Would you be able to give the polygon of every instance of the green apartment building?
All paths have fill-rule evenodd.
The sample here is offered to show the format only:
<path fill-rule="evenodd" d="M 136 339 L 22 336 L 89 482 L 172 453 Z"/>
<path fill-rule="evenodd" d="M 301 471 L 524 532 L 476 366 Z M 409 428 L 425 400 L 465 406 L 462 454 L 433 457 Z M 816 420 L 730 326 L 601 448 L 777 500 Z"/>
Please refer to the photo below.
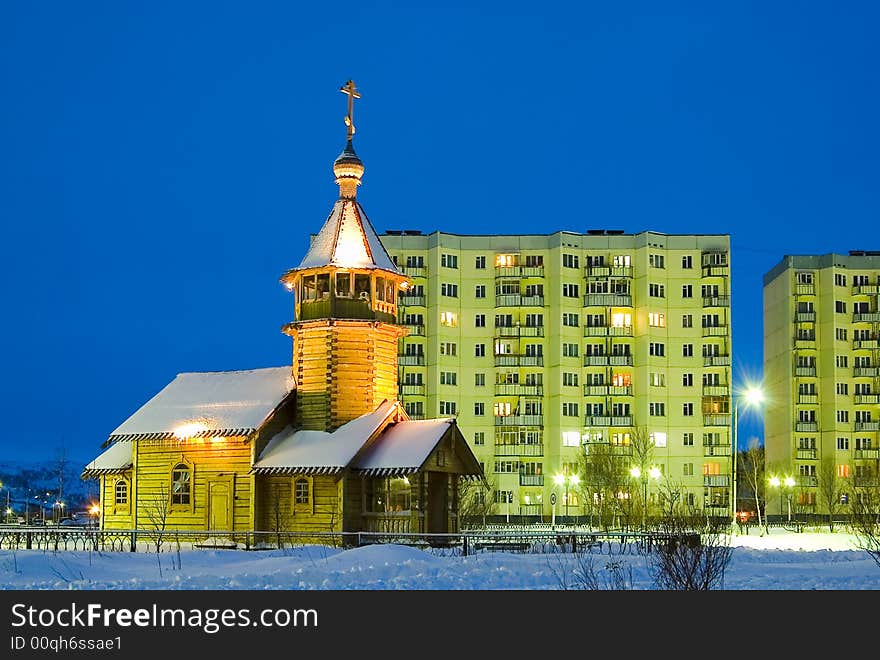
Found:
<path fill-rule="evenodd" d="M 379 239 L 413 285 L 400 299 L 399 321 L 410 329 L 399 349 L 399 393 L 412 418 L 454 415 L 494 487 L 494 513 L 536 517 L 582 515 L 588 512 L 590 492 L 567 478 L 578 473 L 583 454 L 603 445 L 628 464 L 634 435 L 650 438 L 652 475 L 632 490 L 647 488 L 649 502 L 658 507 L 664 496 L 715 515 L 730 515 L 732 494 L 730 268 L 728 235 L 669 235 L 652 232 L 629 234 L 614 230 L 591 230 L 584 234 L 561 231 L 545 235 L 460 235 L 406 231 L 387 232 Z"/>
<path fill-rule="evenodd" d="M 865 497 L 864 489 L 877 487 L 880 416 L 880 314 L 878 307 L 878 283 L 880 279 L 880 252 L 851 251 L 848 255 L 787 256 L 764 277 L 764 377 L 767 402 L 765 421 L 765 445 L 767 474 L 793 478 L 793 485 L 770 495 L 769 513 L 783 513 L 790 499 L 793 513 L 828 513 L 830 497 L 844 510 L 850 496 Z"/>

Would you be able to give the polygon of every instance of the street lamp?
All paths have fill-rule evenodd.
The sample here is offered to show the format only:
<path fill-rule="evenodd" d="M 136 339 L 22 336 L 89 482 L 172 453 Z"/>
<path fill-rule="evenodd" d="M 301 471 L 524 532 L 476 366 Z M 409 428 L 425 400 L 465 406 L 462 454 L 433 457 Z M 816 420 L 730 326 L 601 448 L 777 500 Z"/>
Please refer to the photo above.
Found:
<path fill-rule="evenodd" d="M 643 490 L 642 528 L 646 529 L 647 495 L 647 490 L 649 478 L 656 480 L 661 476 L 661 470 L 656 466 L 651 466 L 646 472 L 637 466 L 633 466 L 629 472 L 632 477 L 641 481 Z"/>
<path fill-rule="evenodd" d="M 769 479 L 769 485 L 775 489 L 781 488 L 782 492 L 780 494 L 780 516 L 782 512 L 782 493 L 785 494 L 787 502 L 787 520 L 789 524 L 791 523 L 792 513 L 791 509 L 792 489 L 795 485 L 795 481 L 791 476 L 787 476 L 782 480 L 778 477 L 774 476 Z"/>
<path fill-rule="evenodd" d="M 556 474 L 554 477 L 554 481 L 557 485 L 565 487 L 564 495 L 565 503 L 565 514 L 567 519 L 569 515 L 569 502 L 570 504 L 569 489 L 569 485 L 576 487 L 580 481 L 580 477 L 576 474 L 569 475 L 563 474 Z"/>
<path fill-rule="evenodd" d="M 738 396 L 734 395 L 734 408 L 732 424 L 733 428 L 732 439 L 732 507 L 733 521 L 736 522 L 737 514 L 737 477 L 738 439 L 738 415 L 739 405 L 741 400 L 746 408 L 758 408 L 765 400 L 765 395 L 763 390 L 757 386 L 749 386 Z"/>

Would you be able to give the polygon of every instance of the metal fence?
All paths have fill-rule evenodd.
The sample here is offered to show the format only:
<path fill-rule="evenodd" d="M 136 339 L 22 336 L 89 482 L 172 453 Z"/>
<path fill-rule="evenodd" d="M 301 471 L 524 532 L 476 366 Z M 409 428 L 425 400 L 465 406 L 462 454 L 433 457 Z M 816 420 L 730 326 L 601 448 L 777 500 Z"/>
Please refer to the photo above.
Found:
<path fill-rule="evenodd" d="M 472 530 L 451 534 L 436 534 L 384 532 L 288 532 L 242 531 L 229 532 L 178 530 L 126 530 L 73 528 L 69 529 L 56 529 L 17 527 L 0 528 L 0 549 L 15 550 L 123 552 L 170 552 L 197 548 L 217 549 L 269 550 L 315 545 L 347 548 L 378 544 L 398 544 L 428 549 L 441 554 L 465 556 L 485 552 L 546 553 L 593 551 L 621 554 L 638 554 L 649 552 L 657 543 L 699 543 L 699 532 L 672 535 L 656 532 L 614 531 L 596 531 L 574 528 L 541 528 L 513 526 Z"/>

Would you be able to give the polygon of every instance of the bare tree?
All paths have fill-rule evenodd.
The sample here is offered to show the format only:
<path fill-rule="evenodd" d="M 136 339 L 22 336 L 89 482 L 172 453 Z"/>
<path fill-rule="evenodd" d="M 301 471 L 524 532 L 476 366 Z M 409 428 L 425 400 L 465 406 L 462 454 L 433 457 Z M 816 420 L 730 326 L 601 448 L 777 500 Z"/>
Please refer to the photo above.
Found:
<path fill-rule="evenodd" d="M 869 554 L 880 568 L 880 495 L 875 475 L 872 483 L 862 486 L 855 487 L 850 506 L 851 529 L 856 538 L 855 546 Z"/>
<path fill-rule="evenodd" d="M 642 525 L 646 527 L 649 512 L 647 490 L 647 482 L 654 458 L 654 446 L 653 441 L 647 431 L 646 427 L 634 427 L 631 433 L 631 441 L 633 464 L 639 471 L 641 503 Z"/>
<path fill-rule="evenodd" d="M 589 504 L 591 517 L 595 514 L 598 526 L 607 531 L 614 523 L 615 518 L 620 517 L 629 525 L 632 508 L 632 483 L 628 473 L 628 467 L 625 457 L 616 452 L 616 448 L 604 443 L 590 443 L 584 446 L 579 463 L 579 469 L 582 474 L 580 486 L 586 500 Z"/>
<path fill-rule="evenodd" d="M 726 523 L 715 522 L 702 516 L 683 513 L 674 513 L 663 517 L 656 543 L 651 554 L 651 568 L 655 582 L 659 588 L 669 590 L 703 590 L 723 589 L 724 575 L 732 557 L 732 550 L 726 530 Z"/>
<path fill-rule="evenodd" d="M 460 504 L 459 517 L 463 528 L 475 527 L 479 526 L 486 527 L 486 516 L 490 514 L 494 504 L 493 495 L 496 489 L 495 480 L 484 477 L 477 479 L 462 477 L 459 482 L 459 500 Z"/>
<path fill-rule="evenodd" d="M 145 499 L 144 514 L 147 521 L 147 528 L 151 531 L 150 538 L 154 544 L 160 579 L 163 575 L 160 554 L 165 537 L 171 506 L 171 497 L 168 485 L 163 483 L 153 495 Z"/>
<path fill-rule="evenodd" d="M 848 485 L 845 478 L 838 475 L 836 462 L 832 456 L 826 456 L 821 460 L 818 473 L 818 492 L 820 501 L 827 511 L 829 531 L 834 532 L 834 517 L 842 508 L 849 490 Z"/>
<path fill-rule="evenodd" d="M 739 466 L 739 475 L 745 487 L 744 491 L 751 494 L 754 500 L 758 519 L 759 528 L 764 528 L 764 521 L 763 510 L 765 503 L 764 497 L 765 481 L 765 453 L 763 447 L 755 437 L 749 440 L 747 450 L 738 452 L 737 459 Z"/>

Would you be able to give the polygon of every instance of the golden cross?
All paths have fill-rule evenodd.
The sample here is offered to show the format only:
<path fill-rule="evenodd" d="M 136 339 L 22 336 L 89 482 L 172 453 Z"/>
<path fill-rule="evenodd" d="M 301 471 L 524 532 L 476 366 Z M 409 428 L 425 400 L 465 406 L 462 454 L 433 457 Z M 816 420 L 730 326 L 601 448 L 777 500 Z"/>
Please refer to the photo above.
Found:
<path fill-rule="evenodd" d="M 350 141 L 355 132 L 353 121 L 354 98 L 361 98 L 361 94 L 356 89 L 353 81 L 349 80 L 345 85 L 340 88 L 340 91 L 348 95 L 348 113 L 344 120 L 346 125 L 348 128 L 348 139 Z"/>

